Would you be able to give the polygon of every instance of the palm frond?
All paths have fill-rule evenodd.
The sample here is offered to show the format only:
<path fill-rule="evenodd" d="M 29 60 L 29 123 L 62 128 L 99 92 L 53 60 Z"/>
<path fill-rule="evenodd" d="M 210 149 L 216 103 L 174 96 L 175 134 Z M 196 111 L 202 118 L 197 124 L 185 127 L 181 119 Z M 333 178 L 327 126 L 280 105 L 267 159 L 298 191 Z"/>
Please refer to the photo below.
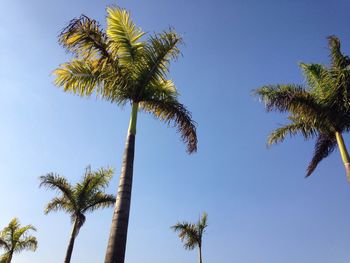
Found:
<path fill-rule="evenodd" d="M 145 33 L 132 22 L 129 12 L 123 9 L 117 8 L 112 8 L 110 7 L 106 9 L 108 14 L 107 19 L 107 36 L 111 39 L 113 43 L 114 49 L 118 50 L 118 59 L 122 65 L 127 65 L 131 62 L 135 61 L 138 55 L 138 51 L 143 47 L 144 43 L 139 40 Z"/>
<path fill-rule="evenodd" d="M 185 249 L 191 250 L 195 248 L 195 247 L 199 245 L 199 238 L 197 229 L 196 225 L 190 223 L 184 222 L 182 223 L 178 223 L 171 227 L 174 231 L 179 233 L 178 235 L 181 241 L 183 241 Z"/>
<path fill-rule="evenodd" d="M 54 84 L 60 87 L 63 87 L 64 92 L 71 92 L 78 95 L 83 96 L 90 96 L 102 83 L 101 72 L 98 66 L 98 62 L 89 60 L 78 60 L 74 59 L 67 63 L 61 64 L 60 67 L 53 72 L 55 76 Z"/>
<path fill-rule="evenodd" d="M 323 92 L 324 85 L 324 81 L 323 81 L 328 75 L 328 71 L 326 67 L 320 64 L 312 64 L 300 63 L 299 65 L 302 70 L 307 82 L 309 86 L 313 90 L 318 88 L 318 90 L 322 90 Z"/>
<path fill-rule="evenodd" d="M 87 206 L 83 209 L 83 212 L 92 212 L 96 210 L 101 208 L 105 208 L 112 207 L 115 203 L 116 200 L 114 195 L 108 194 L 106 194 L 102 192 L 98 192 L 94 194 L 90 199 Z"/>
<path fill-rule="evenodd" d="M 62 211 L 64 211 L 71 214 L 72 212 L 73 214 L 76 209 L 76 207 L 74 207 L 70 201 L 64 196 L 60 197 L 56 197 L 51 200 L 46 206 L 44 210 L 44 213 L 47 214 L 51 212 Z"/>
<path fill-rule="evenodd" d="M 316 168 L 320 161 L 327 157 L 329 154 L 333 152 L 336 146 L 336 140 L 334 136 L 335 135 L 327 134 L 320 134 L 317 139 L 315 146 L 313 157 L 307 169 L 307 172 L 306 177 L 310 176 L 312 173 Z"/>
<path fill-rule="evenodd" d="M 140 102 L 140 107 L 145 111 L 151 113 L 158 118 L 169 124 L 173 122 L 177 128 L 178 131 L 181 135 L 182 140 L 187 144 L 187 151 L 190 153 L 196 152 L 197 148 L 197 142 L 196 125 L 192 118 L 191 114 L 185 107 L 185 106 L 178 102 L 173 100 L 165 100 L 148 99 L 150 100 Z"/>
<path fill-rule="evenodd" d="M 348 56 L 344 56 L 341 51 L 341 44 L 339 38 L 338 38 L 335 36 L 329 36 L 328 39 L 328 46 L 329 46 L 331 62 L 332 68 L 343 68 L 349 65 L 350 64 L 350 60 Z"/>
<path fill-rule="evenodd" d="M 25 237 L 24 239 L 17 242 L 15 252 L 18 253 L 24 250 L 29 250 L 34 251 L 36 250 L 38 246 L 38 242 L 36 238 L 37 237 L 31 236 L 27 236 L 29 237 Z"/>
<path fill-rule="evenodd" d="M 101 30 L 98 22 L 84 15 L 83 15 L 78 18 L 71 20 L 68 26 L 63 29 L 59 37 L 59 42 L 69 51 L 75 53 L 78 57 L 82 57 L 86 58 L 91 57 L 102 59 L 107 59 L 111 61 L 114 61 L 109 52 L 109 42 L 106 34 Z"/>
<path fill-rule="evenodd" d="M 142 55 L 142 59 L 140 67 L 140 71 L 138 74 L 138 82 L 141 87 L 146 87 L 152 80 L 155 81 L 161 80 L 166 81 L 166 75 L 169 71 L 169 67 L 171 59 L 176 59 L 180 53 L 178 46 L 182 43 L 182 38 L 175 33 L 172 29 L 161 34 L 151 36 L 144 49 Z"/>
<path fill-rule="evenodd" d="M 308 125 L 307 123 L 294 120 L 296 121 L 292 123 L 279 128 L 275 130 L 269 135 L 268 140 L 268 145 L 276 144 L 280 142 L 283 142 L 287 135 L 294 136 L 299 133 L 302 134 L 305 139 L 308 139 L 313 137 L 318 133 L 313 125 Z"/>
<path fill-rule="evenodd" d="M 41 176 L 39 178 L 41 182 L 40 183 L 39 187 L 44 187 L 47 189 L 57 190 L 63 194 L 72 204 L 75 204 L 74 196 L 74 192 L 73 188 L 69 182 L 63 177 L 57 174 L 53 173 L 48 173 L 47 175 Z"/>

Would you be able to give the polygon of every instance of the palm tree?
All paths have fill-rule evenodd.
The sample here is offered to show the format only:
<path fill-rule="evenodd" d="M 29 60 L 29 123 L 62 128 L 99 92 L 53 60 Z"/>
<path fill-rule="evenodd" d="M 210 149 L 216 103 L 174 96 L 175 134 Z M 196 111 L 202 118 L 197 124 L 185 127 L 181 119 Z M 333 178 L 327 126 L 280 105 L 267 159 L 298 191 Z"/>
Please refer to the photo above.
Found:
<path fill-rule="evenodd" d="M 36 231 L 35 227 L 31 225 L 28 225 L 21 227 L 19 220 L 15 218 L 10 221 L 9 225 L 2 230 L 0 234 L 0 248 L 3 248 L 6 252 L 1 256 L 0 261 L 2 263 L 10 263 L 12 259 L 14 253 L 19 253 L 24 250 L 28 250 L 35 251 L 37 247 L 38 243 L 35 237 L 28 234 L 29 230 Z"/>
<path fill-rule="evenodd" d="M 168 124 L 173 123 L 181 134 L 181 138 L 187 145 L 187 152 L 192 153 L 197 150 L 197 143 L 196 126 L 189 111 L 178 100 L 178 93 L 173 82 L 167 78 L 170 61 L 177 58 L 180 53 L 179 46 L 182 42 L 181 37 L 172 30 L 150 36 L 147 40 L 143 40 L 145 33 L 133 23 L 128 12 L 119 8 L 107 8 L 107 29 L 105 33 L 96 21 L 83 15 L 77 19 L 73 19 L 67 27 L 62 31 L 59 41 L 67 50 L 75 55 L 70 61 L 61 65 L 54 72 L 56 85 L 62 87 L 65 92 L 69 92 L 83 96 L 89 96 L 95 93 L 100 98 L 119 105 L 130 103 L 132 107 L 128 132 L 126 142 L 116 204 L 114 211 L 106 255 L 104 263 L 123 263 L 125 255 L 133 176 L 133 167 L 137 116 L 140 109 L 153 115 Z"/>
<path fill-rule="evenodd" d="M 198 247 L 199 255 L 199 263 L 202 263 L 202 237 L 206 227 L 207 227 L 207 214 L 204 212 L 199 220 L 196 224 L 187 222 L 178 223 L 171 227 L 174 231 L 179 233 L 179 237 L 184 244 L 185 249 L 192 250 L 196 247 Z"/>
<path fill-rule="evenodd" d="M 310 176 L 317 166 L 320 161 L 328 156 L 338 145 L 348 178 L 350 181 L 350 158 L 343 139 L 342 134 L 350 130 L 350 58 L 342 54 L 340 47 L 340 42 L 338 38 L 331 35 L 328 39 L 330 52 L 331 64 L 329 67 L 319 64 L 309 64 L 301 63 L 300 65 L 306 79 L 307 86 L 297 85 L 293 84 L 289 85 L 277 85 L 265 86 L 257 90 L 256 93 L 265 103 L 267 111 L 276 110 L 282 112 L 288 112 L 290 123 L 273 131 L 269 137 L 268 142 L 269 145 L 283 141 L 287 135 L 293 136 L 300 133 L 306 140 L 317 136 L 313 157 L 307 169 L 306 176 Z"/>
<path fill-rule="evenodd" d="M 85 222 L 86 218 L 85 214 L 88 212 L 92 212 L 97 209 L 111 207 L 115 202 L 115 198 L 113 195 L 107 194 L 103 191 L 108 185 L 113 175 L 113 169 L 104 169 L 102 168 L 96 171 L 91 171 L 91 167 L 88 167 L 85 172 L 84 176 L 80 182 L 73 186 L 63 177 L 54 173 L 49 173 L 46 175 L 40 177 L 40 187 L 45 187 L 48 189 L 57 190 L 61 195 L 52 199 L 47 205 L 45 209 L 45 214 L 61 210 L 67 213 L 71 216 L 71 220 L 73 224 L 73 228 L 71 234 L 69 244 L 66 253 L 64 262 L 69 263 L 71 259 L 74 243 L 80 229 Z"/>

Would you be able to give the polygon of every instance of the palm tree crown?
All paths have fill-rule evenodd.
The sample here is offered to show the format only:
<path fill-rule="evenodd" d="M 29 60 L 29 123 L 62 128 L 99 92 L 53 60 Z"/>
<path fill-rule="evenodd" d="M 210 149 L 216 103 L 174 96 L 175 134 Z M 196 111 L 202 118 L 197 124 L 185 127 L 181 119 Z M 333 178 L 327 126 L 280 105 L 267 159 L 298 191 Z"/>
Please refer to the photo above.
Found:
<path fill-rule="evenodd" d="M 3 248 L 6 252 L 1 256 L 0 261 L 2 263 L 10 263 L 12 259 L 13 253 L 19 253 L 24 250 L 28 250 L 35 251 L 38 244 L 37 239 L 33 236 L 28 234 L 29 231 L 36 231 L 35 227 L 31 225 L 28 225 L 21 227 L 19 220 L 15 218 L 10 221 L 9 225 L 4 228 L 0 233 L 0 248 Z"/>
<path fill-rule="evenodd" d="M 167 123 L 174 122 L 181 134 L 182 139 L 188 144 L 187 150 L 191 153 L 197 150 L 197 140 L 195 123 L 192 121 L 190 112 L 178 101 L 178 93 L 172 80 L 167 79 L 170 60 L 177 58 L 180 53 L 178 46 L 182 43 L 182 38 L 171 29 L 162 33 L 151 36 L 145 41 L 141 40 L 146 34 L 132 22 L 128 12 L 119 8 L 107 8 L 107 28 L 106 32 L 100 29 L 100 25 L 94 20 L 83 15 L 77 19 L 73 19 L 60 35 L 60 42 L 67 50 L 75 55 L 71 61 L 63 64 L 54 71 L 56 85 L 63 87 L 64 91 L 77 94 L 81 96 L 89 96 L 95 93 L 101 98 L 118 104 L 133 103 L 146 112 L 151 113 Z"/>
<path fill-rule="evenodd" d="M 335 148 L 338 143 L 341 154 L 348 176 L 350 176 L 350 160 L 342 137 L 342 133 L 350 131 L 350 59 L 341 53 L 339 39 L 333 36 L 328 37 L 331 61 L 330 68 L 320 64 L 309 64 L 301 63 L 300 66 L 303 71 L 306 81 L 307 86 L 291 84 L 292 85 L 275 85 L 265 86 L 257 90 L 256 93 L 264 102 L 268 111 L 276 110 L 282 112 L 288 112 L 290 123 L 273 131 L 268 140 L 269 145 L 283 141 L 287 135 L 293 136 L 300 133 L 306 140 L 317 136 L 313 157 L 308 167 L 306 176 L 311 175 L 320 161 L 328 156 Z"/>
<path fill-rule="evenodd" d="M 184 244 L 185 249 L 192 250 L 197 247 L 199 248 L 199 263 L 202 263 L 202 255 L 201 251 L 202 245 L 202 237 L 204 233 L 207 226 L 207 214 L 203 213 L 201 217 L 197 223 L 182 222 L 182 223 L 178 222 L 178 223 L 171 227 L 174 231 L 179 233 L 179 237 Z"/>
<path fill-rule="evenodd" d="M 56 190 L 60 193 L 60 196 L 53 198 L 47 205 L 45 209 L 45 214 L 52 212 L 61 210 L 67 213 L 71 216 L 71 220 L 73 224 L 73 228 L 71 238 L 66 257 L 65 262 L 69 262 L 70 260 L 75 238 L 78 234 L 86 219 L 85 214 L 88 212 L 92 212 L 97 209 L 110 207 L 114 205 L 115 199 L 113 195 L 104 193 L 104 190 L 108 185 L 113 175 L 113 169 L 106 169 L 102 168 L 96 171 L 91 171 L 90 166 L 86 170 L 82 181 L 73 186 L 68 182 L 66 178 L 54 173 L 50 173 L 40 177 L 40 187 L 45 187 L 49 189 Z"/>

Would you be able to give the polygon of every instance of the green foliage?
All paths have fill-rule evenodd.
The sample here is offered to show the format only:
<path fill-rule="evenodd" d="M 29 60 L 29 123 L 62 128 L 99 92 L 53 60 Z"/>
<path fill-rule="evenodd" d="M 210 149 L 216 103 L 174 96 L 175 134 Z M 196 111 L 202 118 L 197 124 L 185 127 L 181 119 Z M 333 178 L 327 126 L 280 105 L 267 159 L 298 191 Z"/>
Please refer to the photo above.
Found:
<path fill-rule="evenodd" d="M 108 185 L 113 175 L 113 170 L 109 168 L 107 169 L 102 168 L 96 171 L 91 171 L 90 166 L 85 170 L 85 174 L 80 182 L 73 186 L 63 177 L 54 173 L 49 173 L 46 175 L 40 177 L 40 187 L 46 187 L 47 189 L 56 190 L 60 193 L 60 196 L 53 198 L 47 205 L 44 211 L 46 215 L 51 212 L 62 211 L 70 214 L 72 222 L 77 221 L 78 228 L 79 230 L 85 221 L 85 212 L 91 212 L 97 209 L 110 207 L 114 205 L 115 201 L 115 197 L 109 194 L 105 194 L 104 190 Z"/>
<path fill-rule="evenodd" d="M 28 250 L 35 251 L 38 245 L 37 239 L 33 236 L 28 234 L 29 231 L 36 231 L 35 227 L 31 225 L 27 225 L 22 228 L 19 221 L 16 217 L 10 221 L 9 225 L 4 228 L 0 233 L 0 248 L 4 249 L 5 253 L 0 257 L 0 262 L 7 262 L 9 258 L 12 258 L 12 253 L 19 253 L 24 250 Z"/>
<path fill-rule="evenodd" d="M 317 166 L 319 162 L 330 154 L 334 149 L 337 142 L 335 136 L 336 132 L 342 133 L 350 130 L 350 59 L 342 54 L 340 48 L 340 42 L 338 38 L 331 36 L 328 37 L 331 61 L 331 66 L 327 67 L 319 64 L 311 64 L 301 63 L 300 65 L 306 80 L 306 86 L 292 84 L 288 85 L 275 85 L 265 86 L 255 91 L 255 93 L 265 104 L 267 111 L 271 111 L 288 112 L 290 123 L 273 131 L 269 137 L 268 142 L 269 145 L 283 141 L 287 135 L 293 136 L 297 134 L 301 134 L 306 139 L 317 137 L 314 153 L 313 157 L 307 169 L 307 177 L 311 174 Z"/>
<path fill-rule="evenodd" d="M 62 64 L 53 73 L 55 77 L 54 83 L 66 92 L 70 92 L 85 97 L 94 94 L 105 100 L 122 105 L 128 102 L 140 104 L 140 108 L 167 122 L 175 125 L 183 140 L 187 145 L 188 153 L 196 152 L 197 146 L 196 123 L 192 120 L 191 113 L 178 100 L 178 93 L 174 84 L 168 77 L 170 62 L 180 55 L 179 47 L 183 40 L 174 30 L 170 29 L 160 34 L 155 34 L 144 40 L 145 33 L 132 22 L 129 12 L 119 8 L 107 8 L 107 28 L 105 33 L 96 21 L 85 16 L 73 19 L 60 35 L 60 43 L 75 56 L 69 62 Z"/>
<path fill-rule="evenodd" d="M 182 222 L 182 223 L 178 222 L 178 223 L 171 227 L 174 231 L 179 233 L 179 237 L 182 242 L 184 242 L 184 245 L 185 249 L 192 250 L 196 247 L 201 247 L 202 245 L 202 237 L 204 233 L 207 226 L 207 214 L 203 213 L 201 217 L 197 223 Z"/>

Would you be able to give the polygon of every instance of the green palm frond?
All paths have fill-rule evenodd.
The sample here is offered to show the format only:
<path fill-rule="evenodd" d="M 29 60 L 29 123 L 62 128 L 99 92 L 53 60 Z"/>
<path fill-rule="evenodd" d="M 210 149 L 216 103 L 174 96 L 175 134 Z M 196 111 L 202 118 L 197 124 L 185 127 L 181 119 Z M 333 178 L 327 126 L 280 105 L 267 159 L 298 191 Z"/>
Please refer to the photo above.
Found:
<path fill-rule="evenodd" d="M 79 57 L 87 58 L 90 57 L 102 59 L 106 59 L 112 61 L 114 59 L 110 56 L 109 49 L 109 42 L 107 36 L 100 28 L 100 26 L 97 21 L 91 19 L 84 15 L 81 16 L 81 17 L 71 20 L 68 26 L 64 29 L 62 31 L 59 37 L 59 42 L 69 51 L 75 53 Z"/>
<path fill-rule="evenodd" d="M 74 207 L 72 207 L 71 202 L 64 196 L 60 196 L 62 197 L 56 197 L 51 200 L 46 206 L 44 210 L 44 213 L 47 214 L 51 212 L 62 211 L 66 211 L 70 213 L 74 213 Z"/>
<path fill-rule="evenodd" d="M 118 8 L 107 8 L 107 33 L 108 37 L 112 40 L 114 49 L 116 49 L 118 53 L 118 59 L 122 65 L 127 65 L 131 62 L 135 61 L 138 55 L 139 50 L 143 48 L 145 42 L 141 42 L 140 39 L 145 33 L 132 22 L 130 15 L 130 13 L 125 10 Z"/>
<path fill-rule="evenodd" d="M 112 207 L 115 203 L 115 199 L 114 195 L 106 194 L 102 192 L 98 192 L 94 194 L 94 195 L 91 199 L 93 200 L 89 201 L 89 204 L 83 210 L 83 212 L 87 211 L 91 212 L 96 210 L 98 209 Z"/>
<path fill-rule="evenodd" d="M 47 175 L 41 176 L 39 177 L 40 183 L 39 187 L 44 187 L 47 189 L 57 190 L 61 192 L 65 197 L 67 199 L 75 206 L 74 193 L 74 191 L 72 185 L 63 177 L 57 174 L 53 173 L 48 173 Z"/>
<path fill-rule="evenodd" d="M 343 68 L 349 65 L 350 64 L 350 60 L 348 56 L 344 56 L 341 51 L 341 44 L 339 38 L 338 38 L 334 36 L 329 36 L 328 39 L 328 44 L 330 52 L 331 62 L 332 68 Z"/>
<path fill-rule="evenodd" d="M 315 170 L 320 161 L 321 161 L 334 151 L 335 148 L 337 143 L 334 135 L 326 134 L 320 134 L 317 139 L 315 146 L 313 157 L 307 169 L 307 172 L 306 177 L 310 176 L 314 170 Z"/>
<path fill-rule="evenodd" d="M 28 250 L 35 251 L 37 249 L 38 245 L 37 239 L 33 236 L 27 236 L 29 237 L 25 237 L 22 241 L 21 239 L 17 244 L 16 251 L 14 252 L 18 253 L 24 250 Z"/>
<path fill-rule="evenodd" d="M 101 72 L 98 66 L 97 61 L 83 60 L 77 60 L 75 59 L 67 63 L 61 64 L 59 68 L 54 71 L 55 78 L 54 82 L 56 86 L 61 86 L 65 92 L 71 92 L 78 95 L 83 96 L 89 96 L 95 91 L 98 86 L 102 84 Z"/>
<path fill-rule="evenodd" d="M 269 135 L 268 140 L 268 145 L 276 144 L 280 142 L 283 142 L 287 135 L 294 136 L 299 133 L 302 134 L 305 139 L 313 138 L 317 133 L 315 127 L 304 122 L 296 121 L 295 122 L 284 126 L 279 128 L 275 130 Z"/>
<path fill-rule="evenodd" d="M 303 72 L 305 78 L 309 87 L 313 90 L 310 91 L 318 90 L 324 92 L 324 85 L 325 81 L 324 81 L 327 77 L 329 73 L 326 67 L 320 64 L 312 64 L 300 63 L 299 65 Z"/>
<path fill-rule="evenodd" d="M 160 79 L 163 81 L 166 81 L 166 76 L 169 70 L 170 61 L 177 58 L 180 53 L 179 46 L 182 42 L 182 38 L 177 35 L 175 31 L 170 30 L 166 32 L 149 37 L 148 45 L 145 45 L 142 55 L 142 60 L 139 67 L 140 67 L 138 75 L 138 82 L 140 86 L 145 87 L 151 82 Z"/>
<path fill-rule="evenodd" d="M 197 142 L 196 127 L 195 123 L 192 119 L 191 114 L 182 104 L 176 101 L 170 100 L 169 101 L 163 100 L 150 99 L 150 100 L 140 102 L 140 107 L 145 111 L 151 113 L 158 118 L 169 124 L 174 123 L 178 130 L 181 135 L 182 140 L 187 144 L 187 151 L 190 153 L 196 152 L 197 148 Z"/>

